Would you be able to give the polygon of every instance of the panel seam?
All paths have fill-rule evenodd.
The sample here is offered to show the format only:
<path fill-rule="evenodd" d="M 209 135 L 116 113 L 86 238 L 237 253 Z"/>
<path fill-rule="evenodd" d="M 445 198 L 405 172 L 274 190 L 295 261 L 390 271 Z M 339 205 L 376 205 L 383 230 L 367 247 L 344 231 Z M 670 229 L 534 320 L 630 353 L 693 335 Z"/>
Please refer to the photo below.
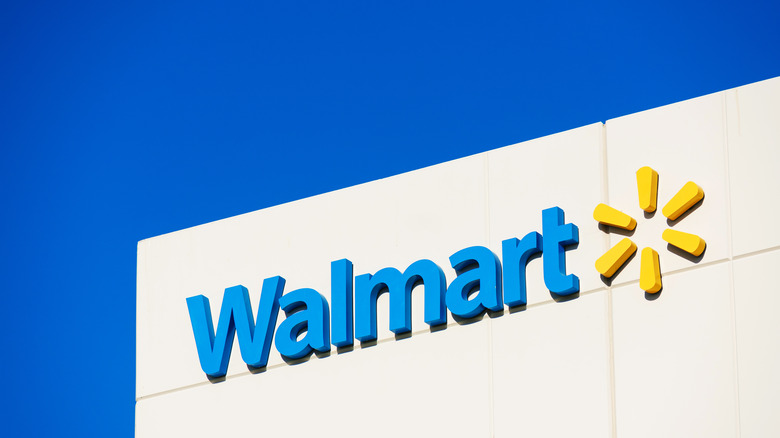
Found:
<path fill-rule="evenodd" d="M 615 372 L 614 345 L 614 326 L 612 292 L 612 286 L 611 284 L 607 286 L 606 298 L 608 355 L 609 381 L 610 419 L 611 435 L 613 438 L 617 437 L 616 403 Z M 602 122 L 601 138 L 602 172 L 602 198 L 604 203 L 609 205 L 609 186 L 607 146 L 607 124 Z M 611 242 L 610 233 L 603 233 L 603 248 L 605 252 L 609 249 Z"/>
<path fill-rule="evenodd" d="M 737 334 L 736 303 L 734 273 L 734 250 L 732 217 L 729 142 L 729 113 L 728 90 L 722 94 L 723 140 L 724 168 L 726 184 L 725 191 L 727 215 L 726 216 L 728 236 L 728 262 L 731 313 L 730 311 L 732 338 L 732 348 L 734 372 L 734 384 L 736 437 L 741 438 L 741 415 L 739 373 L 739 363 Z M 739 114 L 737 114 L 738 120 L 739 122 Z M 736 88 L 734 92 L 736 96 Z"/>
<path fill-rule="evenodd" d="M 487 331 L 488 337 L 487 348 L 488 374 L 487 378 L 488 390 L 488 428 L 490 437 L 495 437 L 494 412 L 495 401 L 494 398 L 494 372 L 493 343 L 493 324 L 492 319 L 488 315 L 487 320 Z M 489 152 L 484 152 L 484 167 L 485 201 L 485 223 L 486 245 L 488 248 L 492 242 L 491 230 L 490 199 L 490 183 Z"/>

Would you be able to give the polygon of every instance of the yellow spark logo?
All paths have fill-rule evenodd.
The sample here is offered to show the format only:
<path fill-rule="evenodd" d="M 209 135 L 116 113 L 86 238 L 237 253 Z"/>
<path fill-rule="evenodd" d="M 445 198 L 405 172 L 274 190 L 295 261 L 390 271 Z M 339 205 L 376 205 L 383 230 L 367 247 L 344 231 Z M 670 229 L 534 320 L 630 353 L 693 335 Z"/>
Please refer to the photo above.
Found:
<path fill-rule="evenodd" d="M 624 238 L 602 255 L 595 263 L 596 270 L 607 278 L 612 277 L 638 248 L 630 238 Z M 662 209 L 663 215 L 673 221 L 677 219 L 689 209 L 703 199 L 705 193 L 695 182 L 687 182 Z M 650 214 L 656 210 L 658 180 L 658 173 L 650 167 L 643 167 L 636 172 L 637 180 L 639 207 Z M 657 293 L 662 287 L 658 252 L 647 246 L 641 253 L 640 288 L 649 293 Z M 702 254 L 706 246 L 705 241 L 699 236 L 667 228 L 661 236 L 668 243 L 696 257 Z M 630 216 L 603 203 L 595 208 L 593 215 L 595 220 L 602 224 L 632 231 L 638 223 Z"/>

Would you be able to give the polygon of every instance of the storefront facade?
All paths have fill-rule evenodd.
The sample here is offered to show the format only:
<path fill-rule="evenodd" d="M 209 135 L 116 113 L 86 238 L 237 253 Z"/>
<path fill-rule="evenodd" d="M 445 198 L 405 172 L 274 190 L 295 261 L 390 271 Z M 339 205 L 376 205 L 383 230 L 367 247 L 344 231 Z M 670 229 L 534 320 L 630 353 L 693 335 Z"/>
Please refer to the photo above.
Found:
<path fill-rule="evenodd" d="M 774 310 L 780 306 L 780 285 L 773 280 L 780 263 L 780 175 L 780 77 L 471 156 L 423 169 L 144 240 L 138 246 L 136 436 L 440 436 L 747 437 L 780 435 L 780 341 L 780 324 Z M 254 329 L 247 332 L 239 298 L 234 307 L 222 307 L 230 288 L 244 286 Z M 595 210 L 601 203 L 625 214 L 635 222 L 609 225 Z M 232 316 L 236 335 L 228 355 L 216 352 Z M 698 237 L 687 238 L 701 249 L 671 245 L 669 229 Z M 305 298 L 307 315 L 293 313 L 294 304 L 277 297 L 293 293 Z M 390 267 L 399 271 L 402 287 L 375 280 Z M 292 318 L 308 321 L 309 331 L 296 338 Z M 679 193 L 691 181 L 704 197 Z M 644 254 L 645 247 L 655 250 L 657 262 Z M 651 181 L 638 170 L 654 170 Z M 413 287 L 408 304 L 403 286 Z M 273 339 L 292 333 L 281 345 Z M 437 283 L 437 267 L 445 278 Z"/>

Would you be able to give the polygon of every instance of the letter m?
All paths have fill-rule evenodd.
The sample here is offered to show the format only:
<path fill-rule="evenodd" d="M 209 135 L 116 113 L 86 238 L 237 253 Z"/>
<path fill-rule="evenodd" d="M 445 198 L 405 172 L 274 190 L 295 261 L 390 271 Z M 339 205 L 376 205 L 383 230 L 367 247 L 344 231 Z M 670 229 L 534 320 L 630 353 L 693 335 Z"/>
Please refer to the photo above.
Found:
<path fill-rule="evenodd" d="M 200 362 L 202 370 L 210 377 L 220 377 L 226 375 L 236 330 L 242 358 L 249 366 L 262 367 L 267 364 L 279 309 L 278 301 L 283 292 L 285 281 L 281 276 L 264 279 L 257 315 L 257 326 L 252 314 L 248 290 L 242 286 L 236 286 L 225 289 L 216 333 L 214 331 L 209 299 L 202 295 L 194 296 L 186 299 Z"/>
<path fill-rule="evenodd" d="M 424 284 L 424 321 L 431 326 L 447 323 L 447 315 L 444 301 L 446 286 L 445 276 L 440 267 L 430 260 L 423 259 L 411 264 L 403 274 L 395 268 L 383 268 L 374 275 L 366 274 L 355 277 L 355 337 L 362 342 L 377 340 L 377 297 L 385 290 L 390 294 L 389 327 L 395 334 L 411 332 L 411 291 L 419 283 Z"/>

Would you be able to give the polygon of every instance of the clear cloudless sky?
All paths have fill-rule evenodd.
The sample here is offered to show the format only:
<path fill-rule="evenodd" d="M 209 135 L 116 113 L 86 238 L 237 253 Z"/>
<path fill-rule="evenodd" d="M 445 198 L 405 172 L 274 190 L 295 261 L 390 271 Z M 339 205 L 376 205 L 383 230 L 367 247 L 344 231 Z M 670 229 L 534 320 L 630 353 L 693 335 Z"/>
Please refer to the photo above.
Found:
<path fill-rule="evenodd" d="M 104 1 L 40 2 L 30 0 L 0 4 L 0 339 L 0 436 L 130 437 L 134 434 L 136 245 L 139 240 L 612 118 L 780 75 L 780 4 L 777 0 L 612 2 L 439 1 L 217 2 L 179 1 Z"/>

